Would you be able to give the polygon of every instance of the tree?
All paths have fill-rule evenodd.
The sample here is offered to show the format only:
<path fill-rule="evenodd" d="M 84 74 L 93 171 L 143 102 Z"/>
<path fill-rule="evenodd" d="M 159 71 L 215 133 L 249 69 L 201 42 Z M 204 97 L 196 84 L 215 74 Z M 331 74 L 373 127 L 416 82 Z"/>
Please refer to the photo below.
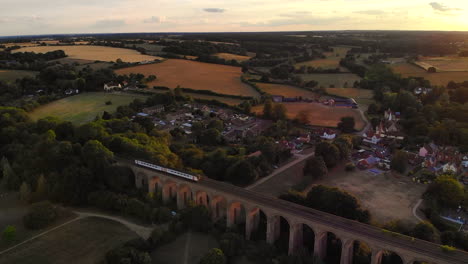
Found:
<path fill-rule="evenodd" d="M 322 156 L 316 156 L 307 160 L 303 170 L 304 175 L 309 176 L 316 179 L 321 178 L 327 174 L 328 170 L 326 165 Z"/>
<path fill-rule="evenodd" d="M 455 208 L 460 205 L 464 197 L 464 189 L 460 182 L 455 179 L 450 175 L 440 175 L 429 187 L 425 195 L 434 199 L 440 206 L 447 207 Z"/>
<path fill-rule="evenodd" d="M 83 147 L 82 151 L 82 155 L 83 159 L 90 169 L 97 175 L 102 174 L 107 167 L 109 167 L 113 160 L 114 156 L 112 152 L 103 145 L 100 141 L 94 140 L 89 140 Z"/>
<path fill-rule="evenodd" d="M 236 233 L 227 233 L 223 234 L 220 240 L 220 247 L 222 251 L 229 258 L 237 256 L 240 256 L 244 247 L 244 240 L 242 236 Z"/>
<path fill-rule="evenodd" d="M 258 176 L 257 171 L 256 173 L 255 169 L 252 165 L 249 160 L 243 159 L 241 159 L 236 162 L 229 167 L 226 172 L 226 180 L 236 185 L 246 185 L 254 181 Z"/>
<path fill-rule="evenodd" d="M 272 111 L 272 116 L 270 117 L 274 120 L 285 120 L 287 116 L 286 114 L 287 110 L 285 106 L 286 105 L 280 104 L 274 104 Z"/>
<path fill-rule="evenodd" d="M 7 242 L 12 242 L 14 239 L 16 235 L 16 230 L 15 226 L 9 225 L 3 230 L 2 238 Z"/>
<path fill-rule="evenodd" d="M 272 118 L 273 110 L 272 101 L 268 99 L 268 100 L 265 101 L 263 111 L 263 117 L 267 119 L 268 119 Z"/>
<path fill-rule="evenodd" d="M 30 229 L 39 229 L 43 228 L 47 226 L 57 219 L 58 215 L 57 210 L 49 201 L 46 201 L 32 204 L 27 214 L 23 218 L 23 222 L 25 226 Z"/>
<path fill-rule="evenodd" d="M 406 170 L 408 161 L 407 153 L 401 150 L 398 150 L 393 156 L 392 160 L 390 165 L 391 169 L 403 174 Z"/>
<path fill-rule="evenodd" d="M 38 201 L 43 200 L 47 198 L 48 186 L 46 179 L 43 174 L 41 174 L 37 182 L 37 185 L 35 195 L 36 201 Z"/>
<path fill-rule="evenodd" d="M 436 73 L 437 71 L 435 67 L 429 67 L 427 70 L 428 73 Z"/>
<path fill-rule="evenodd" d="M 417 238 L 431 242 L 435 242 L 436 229 L 435 228 L 432 224 L 426 221 L 424 221 L 419 223 L 413 228 L 412 235 Z"/>
<path fill-rule="evenodd" d="M 340 122 L 339 122 L 337 127 L 343 132 L 346 133 L 350 133 L 354 132 L 354 130 L 355 122 L 354 117 L 349 116 L 347 117 L 342 117 Z"/>
<path fill-rule="evenodd" d="M 368 223 L 370 219 L 370 215 L 368 211 L 363 209 L 358 202 L 357 198 L 346 192 L 334 187 L 330 187 L 319 185 L 312 188 L 307 195 L 306 200 L 306 206 L 326 212 L 330 213 L 350 219 L 357 220 L 361 222 Z"/>
<path fill-rule="evenodd" d="M 206 207 L 201 205 L 196 206 L 190 203 L 189 205 L 180 212 L 180 218 L 185 227 L 190 228 L 196 231 L 206 232 L 210 229 L 212 225 L 210 213 Z"/>
<path fill-rule="evenodd" d="M 316 146 L 315 155 L 318 156 L 322 156 L 328 168 L 330 168 L 336 166 L 336 165 L 340 159 L 340 152 L 337 146 L 328 142 L 324 141 L 325 142 L 321 142 Z"/>
<path fill-rule="evenodd" d="M 17 190 L 21 183 L 17 175 L 13 170 L 8 160 L 5 158 L 2 162 L 3 164 L 3 168 L 2 173 L 3 171 L 2 182 L 2 186 L 7 189 L 10 190 Z"/>
<path fill-rule="evenodd" d="M 31 190 L 29 186 L 30 185 L 25 182 L 23 182 L 20 188 L 20 200 L 25 202 L 29 202 L 31 197 Z"/>
<path fill-rule="evenodd" d="M 199 264 L 224 264 L 226 263 L 226 259 L 223 253 L 220 249 L 216 248 L 212 248 L 214 249 L 210 249 L 207 254 L 204 255 L 200 261 Z"/>
<path fill-rule="evenodd" d="M 306 110 L 302 110 L 296 115 L 296 119 L 299 123 L 304 124 L 308 124 L 310 120 L 309 119 L 310 111 Z"/>

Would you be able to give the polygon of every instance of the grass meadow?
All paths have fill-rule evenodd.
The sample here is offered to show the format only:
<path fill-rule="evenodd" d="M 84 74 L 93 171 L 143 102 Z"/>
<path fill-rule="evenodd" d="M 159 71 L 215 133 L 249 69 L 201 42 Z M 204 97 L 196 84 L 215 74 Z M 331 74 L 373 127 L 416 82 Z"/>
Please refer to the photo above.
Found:
<path fill-rule="evenodd" d="M 64 98 L 39 107 L 29 114 L 32 119 L 36 120 L 50 116 L 54 116 L 66 121 L 70 121 L 76 124 L 82 124 L 93 120 L 98 115 L 102 115 L 104 111 L 110 112 L 114 112 L 118 106 L 128 104 L 137 98 L 144 99 L 147 97 L 143 95 L 129 94 L 123 93 L 119 94 L 109 93 L 91 92 L 93 93 L 84 93 L 77 95 Z M 106 101 L 111 101 L 112 105 L 106 105 Z"/>

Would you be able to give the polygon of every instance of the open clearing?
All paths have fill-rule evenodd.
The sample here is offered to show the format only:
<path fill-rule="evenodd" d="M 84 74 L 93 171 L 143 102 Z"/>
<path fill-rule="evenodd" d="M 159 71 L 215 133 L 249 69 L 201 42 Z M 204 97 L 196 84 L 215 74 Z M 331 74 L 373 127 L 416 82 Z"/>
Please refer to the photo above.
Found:
<path fill-rule="evenodd" d="M 468 57 L 450 56 L 445 57 L 423 57 L 418 61 L 416 63 L 427 70 L 431 66 L 436 68 L 438 72 L 468 71 Z"/>
<path fill-rule="evenodd" d="M 287 97 L 299 97 L 301 96 L 305 98 L 315 98 L 319 96 L 316 93 L 303 89 L 289 85 L 278 84 L 262 83 L 256 83 L 259 88 L 265 92 L 272 95 L 281 95 Z"/>
<path fill-rule="evenodd" d="M 0 263 L 20 263 L 24 264 L 29 263 L 33 264 L 70 263 L 88 263 L 92 264 L 101 262 L 107 251 L 131 239 L 137 238 L 137 235 L 121 224 L 110 220 L 91 217 L 78 220 L 24 244 L 0 257 Z"/>
<path fill-rule="evenodd" d="M 16 79 L 20 79 L 26 77 L 34 77 L 39 73 L 37 72 L 32 71 L 14 70 L 0 70 L 0 81 L 10 82 L 14 82 Z"/>
<path fill-rule="evenodd" d="M 111 93 L 104 93 L 94 92 L 92 93 L 84 93 L 77 95 L 64 98 L 39 107 L 31 112 L 29 115 L 34 121 L 49 116 L 54 116 L 66 121 L 70 121 L 76 124 L 82 124 L 93 120 L 97 115 L 101 116 L 104 110 L 111 113 L 115 111 L 118 106 L 128 104 L 137 98 L 144 99 L 147 97 L 143 95 L 120 93 L 121 94 Z M 106 101 L 111 101 L 113 105 L 105 105 Z"/>
<path fill-rule="evenodd" d="M 309 125 L 328 127 L 336 127 L 340 121 L 342 117 L 350 116 L 354 117 L 355 121 L 355 130 L 362 130 L 365 125 L 365 121 L 363 120 L 359 110 L 350 108 L 338 107 L 330 107 L 323 105 L 319 103 L 304 103 L 283 103 L 287 109 L 287 114 L 288 118 L 292 119 L 296 118 L 298 113 L 302 111 L 307 111 L 309 118 Z M 258 113 L 262 113 L 263 109 L 263 105 L 259 105 L 254 107 L 253 107 L 252 111 Z"/>
<path fill-rule="evenodd" d="M 170 59 L 161 63 L 136 66 L 117 70 L 116 73 L 120 75 L 134 73 L 141 73 L 147 76 L 154 74 L 158 78 L 148 84 L 149 87 L 156 86 L 165 86 L 171 88 L 175 88 L 179 86 L 186 88 L 201 90 L 210 90 L 217 93 L 224 94 L 248 96 L 260 96 L 255 90 L 246 84 L 242 83 L 240 79 L 241 74 L 241 68 L 237 67 L 222 65 L 205 63 L 178 59 Z"/>
<path fill-rule="evenodd" d="M 226 60 L 235 60 L 239 62 L 242 62 L 250 59 L 250 57 L 248 56 L 244 56 L 235 54 L 227 53 L 217 53 L 213 55 L 215 56 Z"/>
<path fill-rule="evenodd" d="M 402 63 L 400 64 L 393 64 L 390 66 L 395 72 L 400 74 L 404 77 L 422 77 L 430 81 L 434 85 L 446 86 L 451 80 L 458 83 L 468 81 L 468 72 L 445 72 L 429 73 L 423 69 L 417 66 L 407 63 Z"/>
<path fill-rule="evenodd" d="M 337 187 L 346 191 L 356 196 L 363 206 L 369 210 L 374 220 L 379 223 L 384 223 L 392 220 L 399 219 L 405 220 L 413 222 L 417 222 L 412 213 L 412 209 L 426 189 L 427 185 L 417 184 L 413 183 L 409 177 L 401 176 L 393 176 L 389 171 L 387 175 L 384 174 L 376 175 L 370 172 L 357 170 L 353 172 L 345 172 L 345 165 L 341 165 L 329 172 L 328 176 L 313 183 Z"/>
<path fill-rule="evenodd" d="M 198 264 L 200 260 L 211 248 L 215 248 L 219 246 L 215 238 L 207 234 L 189 231 L 189 232 L 179 236 L 175 241 L 169 244 L 163 246 L 155 250 L 152 254 L 153 263 L 162 264 Z"/>
<path fill-rule="evenodd" d="M 162 58 L 158 57 L 140 54 L 138 51 L 129 49 L 119 48 L 100 46 L 94 46 L 81 45 L 77 46 L 48 46 L 26 47 L 12 51 L 13 53 L 20 52 L 29 52 L 44 53 L 59 50 L 63 50 L 70 58 L 75 59 L 79 59 L 97 61 L 115 61 L 119 58 L 125 62 L 134 62 L 147 61 L 162 60 Z"/>
<path fill-rule="evenodd" d="M 297 74 L 306 82 L 313 80 L 317 82 L 319 87 L 323 87 L 327 88 L 332 86 L 338 88 L 348 87 L 352 87 L 355 81 L 359 81 L 362 79 L 358 75 L 351 73 L 341 73 L 337 74 Z"/>

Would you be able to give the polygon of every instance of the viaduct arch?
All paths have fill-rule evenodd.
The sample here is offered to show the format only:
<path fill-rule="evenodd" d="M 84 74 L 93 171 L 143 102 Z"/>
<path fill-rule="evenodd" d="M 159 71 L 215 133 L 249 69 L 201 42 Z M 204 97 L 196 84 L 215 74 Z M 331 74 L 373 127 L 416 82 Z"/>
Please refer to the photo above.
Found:
<path fill-rule="evenodd" d="M 314 249 L 313 253 L 323 259 L 327 253 L 327 242 L 329 233 L 334 234 L 341 243 L 341 249 L 340 264 L 352 264 L 354 243 L 358 241 L 364 243 L 371 248 L 371 264 L 380 264 L 385 251 L 393 252 L 401 258 L 403 264 L 412 264 L 416 262 L 422 262 L 442 264 L 468 264 L 468 252 L 457 250 L 450 252 L 443 252 L 440 245 L 402 235 L 388 234 L 379 228 L 309 208 L 272 197 L 267 196 L 225 183 L 204 178 L 197 182 L 190 181 L 125 162 L 124 164 L 130 167 L 134 173 L 136 187 L 145 189 L 149 192 L 161 191 L 164 203 L 176 199 L 178 208 L 184 208 L 189 200 L 206 207 L 210 210 L 213 220 L 226 219 L 228 228 L 240 224 L 245 224 L 245 236 L 248 240 L 258 226 L 260 212 L 264 213 L 267 219 L 266 238 L 267 243 L 274 243 L 280 234 L 280 217 L 289 223 L 289 233 L 288 254 L 294 254 L 306 246 Z M 304 226 L 310 229 L 314 234 L 313 245 L 304 245 Z"/>

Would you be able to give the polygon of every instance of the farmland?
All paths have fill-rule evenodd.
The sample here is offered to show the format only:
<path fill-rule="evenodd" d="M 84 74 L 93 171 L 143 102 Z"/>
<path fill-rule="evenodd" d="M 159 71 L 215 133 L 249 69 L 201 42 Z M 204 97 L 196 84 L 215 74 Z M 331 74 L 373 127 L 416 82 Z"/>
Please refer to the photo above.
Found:
<path fill-rule="evenodd" d="M 217 53 L 213 55 L 215 56 L 226 60 L 235 60 L 239 62 L 242 62 L 250 59 L 250 57 L 249 56 L 245 56 L 228 53 Z"/>
<path fill-rule="evenodd" d="M 63 50 L 70 58 L 75 59 L 79 59 L 97 61 L 115 61 L 119 58 L 125 62 L 138 62 L 147 60 L 150 61 L 156 60 L 161 60 L 162 58 L 153 56 L 145 55 L 141 54 L 137 51 L 129 49 L 117 48 L 101 46 L 92 46 L 81 45 L 77 46 L 48 46 L 26 47 L 12 51 L 15 52 L 29 52 L 44 53 L 57 50 Z"/>
<path fill-rule="evenodd" d="M 1 256 L 0 260 L 0 264 L 13 263 L 32 263 L 36 264 L 47 263 L 76 263 L 78 259 L 80 263 L 99 263 L 104 257 L 106 252 L 127 241 L 138 236 L 121 224 L 111 220 L 96 218 L 84 218 L 68 224 L 60 228 L 31 241 Z"/>
<path fill-rule="evenodd" d="M 351 98 L 355 99 L 359 106 L 363 108 L 374 102 L 373 97 L 373 91 L 371 90 L 356 88 L 326 88 L 326 92 L 329 94 L 334 95 Z"/>
<path fill-rule="evenodd" d="M 210 90 L 217 93 L 224 94 L 248 96 L 258 96 L 258 93 L 251 87 L 241 82 L 240 78 L 241 74 L 241 68 L 230 66 L 205 63 L 186 60 L 174 59 L 170 59 L 162 63 L 136 66 L 117 70 L 116 73 L 120 75 L 134 73 L 141 73 L 147 76 L 153 74 L 158 78 L 147 85 L 151 86 L 165 86 L 171 88 L 175 88 L 179 86 L 186 88 L 201 90 Z"/>
<path fill-rule="evenodd" d="M 313 92 L 307 90 L 292 86 L 288 85 L 279 84 L 261 83 L 257 83 L 257 85 L 260 89 L 269 94 L 274 95 L 281 95 L 287 97 L 299 97 L 301 96 L 307 98 L 313 98 L 317 97 L 317 94 Z"/>
<path fill-rule="evenodd" d="M 37 74 L 38 73 L 33 71 L 13 70 L 1 70 L 0 68 L 0 81 L 10 82 L 14 82 L 16 79 L 20 79 L 26 77 L 35 77 Z"/>
<path fill-rule="evenodd" d="M 359 110 L 355 109 L 339 107 L 330 107 L 317 103 L 282 103 L 286 106 L 288 118 L 293 119 L 297 116 L 299 112 L 306 111 L 308 114 L 309 120 L 309 124 L 316 126 L 332 127 L 336 127 L 342 117 L 350 116 L 354 117 L 356 124 L 354 129 L 360 130 L 365 127 L 365 121 L 363 120 Z M 263 105 L 258 105 L 251 110 L 257 113 L 257 114 L 261 113 L 263 109 Z"/>
<path fill-rule="evenodd" d="M 468 71 L 468 57 L 448 56 L 446 57 L 423 57 L 418 61 L 416 63 L 427 70 L 430 66 L 435 67 L 438 72 L 449 72 Z"/>
<path fill-rule="evenodd" d="M 128 104 L 137 98 L 144 99 L 146 96 L 131 94 L 119 94 L 99 93 L 96 92 L 92 93 L 85 93 L 64 98 L 39 107 L 30 113 L 30 116 L 34 121 L 49 116 L 54 116 L 67 121 L 70 121 L 76 124 L 80 124 L 91 121 L 98 115 L 102 115 L 103 111 L 114 112 L 118 106 Z M 112 105 L 106 105 L 106 101 L 111 101 Z"/>
<path fill-rule="evenodd" d="M 360 77 L 354 74 L 350 73 L 342 73 L 338 74 L 299 74 L 300 77 L 306 82 L 313 80 L 319 82 L 318 86 L 325 87 L 329 87 L 331 86 L 340 88 L 343 87 L 352 87 L 354 82 L 356 81 L 360 81 L 361 79 Z"/>
<path fill-rule="evenodd" d="M 210 95 L 195 93 L 185 92 L 181 92 L 184 94 L 182 95 L 190 96 L 195 99 L 214 100 L 233 106 L 239 105 L 244 100 L 227 97 Z M 156 93 L 162 93 L 167 92 L 163 90 L 147 90 Z"/>
<path fill-rule="evenodd" d="M 422 77 L 430 81 L 434 85 L 446 86 L 450 81 L 461 82 L 468 81 L 468 72 L 445 72 L 429 73 L 423 69 L 417 66 L 407 63 L 402 63 L 400 64 L 394 64 L 390 66 L 395 72 L 400 74 L 404 77 Z"/>
<path fill-rule="evenodd" d="M 295 64 L 295 67 L 298 68 L 302 66 L 306 66 L 306 67 L 310 66 L 316 68 L 329 69 L 333 69 L 340 68 L 341 70 L 342 71 L 347 72 L 348 70 L 342 67 L 341 68 L 339 63 L 341 59 L 345 57 L 350 48 L 346 47 L 333 47 L 334 51 L 332 52 L 323 52 L 326 57 L 326 58 L 307 61 Z"/>

